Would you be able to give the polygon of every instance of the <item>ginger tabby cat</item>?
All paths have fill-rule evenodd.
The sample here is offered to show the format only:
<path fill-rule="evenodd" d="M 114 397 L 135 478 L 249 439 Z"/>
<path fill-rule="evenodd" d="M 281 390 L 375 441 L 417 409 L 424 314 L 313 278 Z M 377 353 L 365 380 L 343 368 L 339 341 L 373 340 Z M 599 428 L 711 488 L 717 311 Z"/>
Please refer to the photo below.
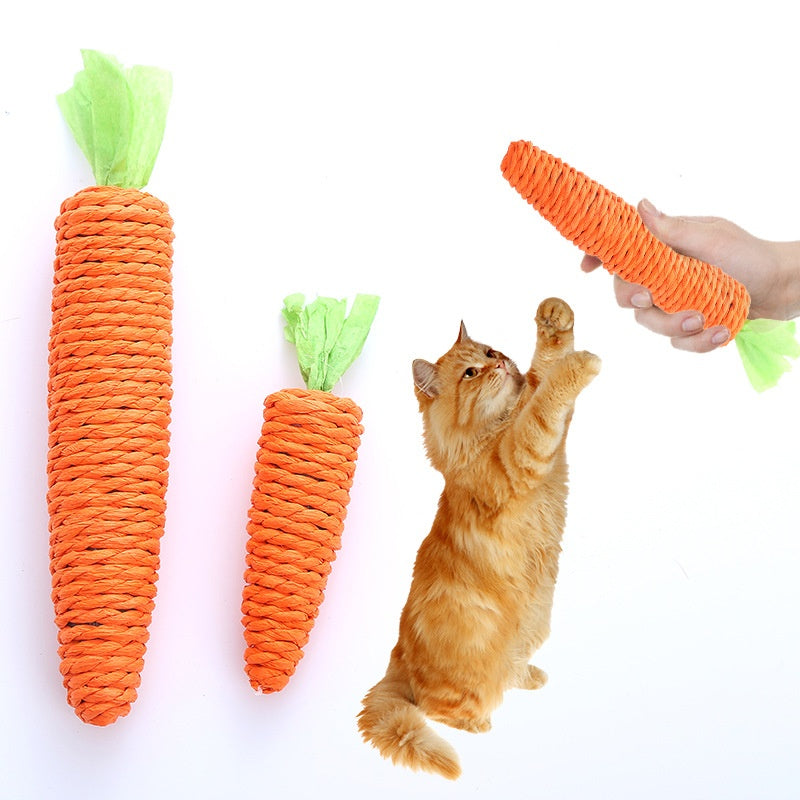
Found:
<path fill-rule="evenodd" d="M 409 596 L 400 618 L 399 635 L 385 677 L 367 693 L 357 723 L 364 739 L 397 764 L 457 778 L 461 770 L 455 750 L 426 724 L 426 717 L 474 733 L 490 729 L 490 715 L 508 688 L 536 689 L 544 685 L 547 675 L 528 661 L 547 638 L 562 535 L 566 517 L 567 479 L 565 440 L 577 396 L 599 372 L 601 360 L 589 353 L 573 351 L 573 312 L 564 301 L 554 298 L 541 302 L 537 314 L 538 340 L 530 368 L 524 377 L 507 356 L 469 338 L 463 323 L 456 344 L 434 364 L 420 359 L 413 361 L 414 387 L 422 414 L 427 455 L 446 480 L 432 529 L 418 550 Z"/>

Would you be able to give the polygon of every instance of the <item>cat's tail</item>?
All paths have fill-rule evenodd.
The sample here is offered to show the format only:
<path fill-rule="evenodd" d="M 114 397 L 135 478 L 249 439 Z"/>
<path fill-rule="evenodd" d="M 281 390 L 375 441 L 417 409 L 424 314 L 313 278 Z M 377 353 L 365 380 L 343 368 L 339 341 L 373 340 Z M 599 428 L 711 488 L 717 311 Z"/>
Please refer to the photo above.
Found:
<path fill-rule="evenodd" d="M 453 747 L 430 728 L 423 713 L 413 702 L 409 683 L 390 668 L 385 678 L 370 690 L 362 701 L 364 707 L 358 716 L 358 726 L 364 740 L 374 746 L 383 757 L 391 759 L 393 763 L 414 769 L 437 773 L 449 779 L 456 779 L 462 773 L 458 757 Z"/>

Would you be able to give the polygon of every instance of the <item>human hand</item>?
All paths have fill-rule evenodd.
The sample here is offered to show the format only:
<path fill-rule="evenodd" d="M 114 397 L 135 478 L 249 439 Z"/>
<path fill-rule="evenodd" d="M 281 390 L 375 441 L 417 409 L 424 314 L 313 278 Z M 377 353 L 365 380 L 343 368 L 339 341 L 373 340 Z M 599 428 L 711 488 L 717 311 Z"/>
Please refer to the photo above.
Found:
<path fill-rule="evenodd" d="M 732 222 L 716 217 L 672 217 L 659 212 L 648 200 L 642 200 L 637 209 L 646 227 L 659 239 L 681 253 L 715 265 L 746 286 L 751 298 L 749 318 L 789 319 L 800 314 L 800 242 L 772 242 L 756 238 Z M 691 310 L 669 314 L 656 307 L 649 292 L 644 287 L 626 282 L 615 276 L 614 289 L 617 301 L 621 307 L 634 309 L 635 320 L 650 330 L 669 337 L 676 348 L 694 352 L 708 352 L 726 343 L 731 332 L 721 325 L 705 329 L 702 314 Z M 586 255 L 580 267 L 588 273 L 601 265 L 599 259 Z"/>

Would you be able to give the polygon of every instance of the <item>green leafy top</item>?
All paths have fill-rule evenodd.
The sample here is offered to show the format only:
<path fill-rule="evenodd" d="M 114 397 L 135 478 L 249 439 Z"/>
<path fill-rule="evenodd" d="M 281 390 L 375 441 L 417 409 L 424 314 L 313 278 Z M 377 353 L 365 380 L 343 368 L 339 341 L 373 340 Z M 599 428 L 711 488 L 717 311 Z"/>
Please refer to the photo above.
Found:
<path fill-rule="evenodd" d="M 76 74 L 73 86 L 57 98 L 60 109 L 78 144 L 90 163 L 97 184 L 141 189 L 149 180 L 163 137 L 172 88 L 171 74 L 153 66 L 135 66 L 126 70 L 115 58 L 93 50 L 81 50 L 84 69 Z"/>
<path fill-rule="evenodd" d="M 301 373 L 307 388 L 330 392 L 361 351 L 378 308 L 379 298 L 373 295 L 357 294 L 354 300 L 349 315 L 346 314 L 346 301 L 327 297 L 320 297 L 306 305 L 303 294 L 294 294 L 285 298 L 282 312 L 286 322 L 285 331 L 286 339 L 295 344 Z"/>
<path fill-rule="evenodd" d="M 776 385 L 781 376 L 791 368 L 789 358 L 800 358 L 800 344 L 795 338 L 795 324 L 792 320 L 787 322 L 762 319 L 747 320 L 734 339 L 746 372 L 751 383 L 756 390 L 761 392 Z"/>

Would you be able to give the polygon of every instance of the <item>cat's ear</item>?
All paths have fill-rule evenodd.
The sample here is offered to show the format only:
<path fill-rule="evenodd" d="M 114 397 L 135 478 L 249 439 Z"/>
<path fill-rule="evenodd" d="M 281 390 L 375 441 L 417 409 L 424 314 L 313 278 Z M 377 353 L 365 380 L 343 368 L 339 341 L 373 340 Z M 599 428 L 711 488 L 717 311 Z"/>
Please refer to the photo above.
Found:
<path fill-rule="evenodd" d="M 466 327 L 462 319 L 460 325 L 459 334 L 455 344 L 460 344 L 471 340 L 467 332 Z"/>
<path fill-rule="evenodd" d="M 439 393 L 439 382 L 437 369 L 435 365 L 423 359 L 415 359 L 412 365 L 415 388 L 429 398 L 435 398 Z"/>

